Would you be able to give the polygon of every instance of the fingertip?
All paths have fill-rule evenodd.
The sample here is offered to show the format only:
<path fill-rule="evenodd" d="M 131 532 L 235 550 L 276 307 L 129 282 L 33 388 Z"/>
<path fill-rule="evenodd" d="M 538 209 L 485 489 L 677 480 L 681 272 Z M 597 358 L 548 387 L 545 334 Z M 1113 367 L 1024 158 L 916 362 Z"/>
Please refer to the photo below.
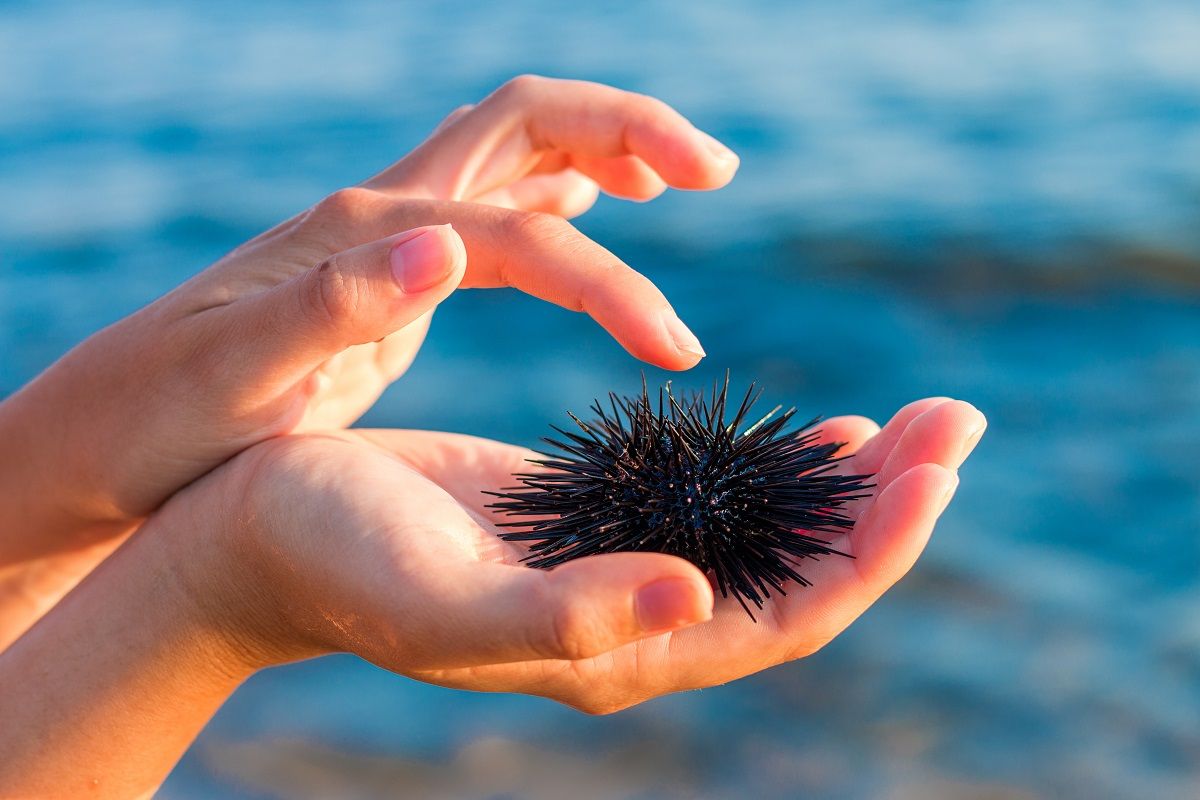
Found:
<path fill-rule="evenodd" d="M 907 404 L 894 414 L 890 423 L 901 423 L 905 426 L 924 413 L 948 402 L 953 402 L 954 398 L 947 396 L 932 396 L 914 401 Z"/>
<path fill-rule="evenodd" d="M 668 367 L 674 369 L 687 369 L 693 367 L 707 355 L 698 338 L 678 316 L 673 310 L 668 308 L 661 313 L 661 317 L 664 328 L 678 358 L 675 364 L 680 365 Z"/>
<path fill-rule="evenodd" d="M 877 482 L 883 488 L 914 466 L 928 462 L 938 464 L 956 471 L 981 435 L 986 422 L 982 414 L 969 403 L 958 400 L 948 400 L 922 412 L 908 424 L 878 472 Z"/>
<path fill-rule="evenodd" d="M 740 158 L 728 147 L 706 132 L 696 129 L 696 134 L 705 157 L 696 173 L 701 176 L 699 184 L 693 188 L 710 190 L 724 187 L 733 179 L 740 165 Z"/>
<path fill-rule="evenodd" d="M 651 635 L 680 629 L 711 620 L 714 606 L 714 598 L 711 586 L 707 580 L 698 581 L 687 577 L 668 577 L 655 580 L 640 587 L 634 597 L 635 616 L 639 628 L 644 635 Z"/>
<path fill-rule="evenodd" d="M 453 227 L 452 223 L 446 223 L 438 227 L 438 234 L 441 238 L 446 249 L 447 260 L 451 267 L 451 274 L 457 274 L 460 281 L 467 265 L 467 256 L 465 244 L 461 236 Z"/>
<path fill-rule="evenodd" d="M 727 147 L 708 134 L 694 127 L 684 119 L 676 115 L 666 121 L 659 119 L 631 127 L 627 138 L 632 152 L 648 164 L 671 188 L 696 191 L 717 189 L 729 183 L 736 173 L 740 162 L 737 156 Z"/>
<path fill-rule="evenodd" d="M 963 463 L 974 450 L 987 430 L 988 424 L 986 416 L 974 406 L 968 403 L 964 403 L 973 413 L 970 417 L 973 421 L 971 426 L 963 441 L 959 464 Z"/>
<path fill-rule="evenodd" d="M 926 411 L 912 421 L 910 426 L 917 432 L 923 432 L 932 435 L 936 433 L 957 441 L 957 450 L 947 443 L 947 459 L 932 459 L 952 469 L 957 469 L 970 453 L 981 438 L 987 426 L 986 417 L 971 403 L 961 400 L 950 400 Z"/>
<path fill-rule="evenodd" d="M 593 207 L 600 194 L 600 188 L 594 180 L 571 167 L 557 172 L 532 174 L 506 187 L 490 191 L 474 198 L 473 202 L 523 211 L 550 213 L 568 220 L 581 215 Z"/>
<path fill-rule="evenodd" d="M 574 168 L 593 179 L 605 193 L 617 198 L 640 203 L 648 202 L 664 193 L 668 187 L 662 176 L 641 158 L 635 155 L 601 158 L 591 158 L 576 155 L 571 158 Z"/>
<path fill-rule="evenodd" d="M 856 454 L 856 468 L 866 473 L 875 473 L 881 469 L 900 441 L 910 424 L 924 413 L 953 400 L 949 397 L 935 396 L 911 402 L 900 408 L 875 436 L 865 442 Z"/>
<path fill-rule="evenodd" d="M 545 576 L 552 586 L 551 591 L 560 604 L 558 628 L 575 628 L 574 632 L 558 632 L 555 648 L 572 658 L 589 657 L 637 639 L 691 626 L 711 619 L 714 605 L 713 590 L 706 576 L 692 563 L 676 556 L 646 552 L 623 552 L 589 556 L 568 562 L 551 570 Z M 588 620 L 579 626 L 581 617 Z"/>
<path fill-rule="evenodd" d="M 566 194 L 562 197 L 555 212 L 567 219 L 572 219 L 585 213 L 594 206 L 600 196 L 600 188 L 596 182 L 581 176 L 582 179 L 577 185 L 574 191 Z"/>
<path fill-rule="evenodd" d="M 863 416 L 855 415 L 846 415 L 822 420 L 816 427 L 820 442 L 837 442 L 842 444 L 837 454 L 841 456 L 853 454 L 866 442 L 879 433 L 880 427 L 875 421 Z"/>
<path fill-rule="evenodd" d="M 659 368 L 672 371 L 686 371 L 696 366 L 706 355 L 698 339 L 671 309 L 667 308 L 656 317 L 653 313 L 647 314 L 639 308 L 629 307 L 630 297 L 622 295 L 620 308 L 614 311 L 608 303 L 598 299 L 591 302 L 584 307 L 633 357 Z"/>
<path fill-rule="evenodd" d="M 614 198 L 640 204 L 644 204 L 656 199 L 662 195 L 668 188 L 667 184 L 664 182 L 659 186 L 641 189 L 634 191 L 624 191 L 606 188 L 604 190 L 605 193 Z"/>
<path fill-rule="evenodd" d="M 692 369 L 699 364 L 703 357 L 692 354 L 682 354 L 676 353 L 665 359 L 658 360 L 644 359 L 646 362 L 663 369 L 673 372 L 683 372 Z"/>

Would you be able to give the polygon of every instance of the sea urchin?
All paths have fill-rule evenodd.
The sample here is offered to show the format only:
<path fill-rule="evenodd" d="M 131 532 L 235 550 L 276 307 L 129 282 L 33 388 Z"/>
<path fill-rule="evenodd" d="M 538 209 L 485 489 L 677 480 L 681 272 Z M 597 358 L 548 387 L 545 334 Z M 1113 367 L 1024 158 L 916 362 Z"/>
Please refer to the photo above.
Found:
<path fill-rule="evenodd" d="M 596 418 L 587 423 L 570 413 L 581 434 L 552 426 L 564 439 L 544 439 L 563 454 L 532 461 L 545 471 L 516 474 L 522 486 L 489 493 L 501 499 L 490 506 L 507 515 L 536 518 L 505 523 L 504 540 L 531 543 L 527 564 L 547 569 L 579 557 L 612 552 L 655 551 L 687 558 L 711 576 L 723 597 L 733 596 L 753 619 L 747 600 L 760 610 L 773 589 L 781 595 L 788 579 L 806 587 L 812 583 L 797 571 L 800 560 L 841 553 L 819 535 L 846 532 L 854 523 L 841 510 L 847 502 L 865 496 L 869 476 L 836 474 L 838 443 L 818 443 L 817 418 L 795 431 L 784 431 L 796 409 L 777 415 L 780 406 L 741 430 L 761 392 L 752 385 L 727 423 L 728 375 L 723 384 L 685 398 L 674 395 L 668 383 L 653 403 L 643 380 L 642 394 L 626 397 L 610 394 L 607 410 L 598 400 L 591 406 Z"/>

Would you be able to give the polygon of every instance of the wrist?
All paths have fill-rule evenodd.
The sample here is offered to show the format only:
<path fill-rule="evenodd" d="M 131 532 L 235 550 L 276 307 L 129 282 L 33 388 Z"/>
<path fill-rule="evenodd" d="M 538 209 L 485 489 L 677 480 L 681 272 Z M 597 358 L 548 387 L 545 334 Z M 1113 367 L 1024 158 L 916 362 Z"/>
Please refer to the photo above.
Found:
<path fill-rule="evenodd" d="M 243 454 L 171 499 L 146 526 L 158 538 L 191 620 L 220 639 L 220 655 L 230 674 L 248 674 L 264 668 L 329 653 L 334 649 L 319 641 L 301 617 L 290 588 L 297 580 L 270 545 L 274 535 L 275 515 L 255 502 L 258 466 L 269 444 Z"/>
<path fill-rule="evenodd" d="M 217 623 L 187 588 L 209 559 L 199 549 L 182 560 L 175 545 L 193 531 L 175 530 L 182 518 L 155 518 L 130 538 L 28 632 L 0 656 L 0 686 L 21 686 L 21 692 L 0 692 L 0 794 L 57 797 L 99 792 L 101 796 L 140 796 L 159 782 L 213 713 L 254 669 L 237 639 Z"/>
<path fill-rule="evenodd" d="M 16 536 L 0 538 L 1 554 L 10 562 L 119 536 L 129 531 L 139 520 L 119 510 L 103 490 L 101 477 L 112 470 L 89 469 L 77 456 L 94 449 L 92 436 L 81 438 L 76 432 L 90 429 L 94 435 L 96 420 L 82 425 L 77 418 L 80 402 L 71 386 L 63 386 L 62 372 L 56 364 L 29 384 L 0 403 L 0 450 L 6 457 L 0 460 L 0 513 L 7 521 L 5 528 Z"/>

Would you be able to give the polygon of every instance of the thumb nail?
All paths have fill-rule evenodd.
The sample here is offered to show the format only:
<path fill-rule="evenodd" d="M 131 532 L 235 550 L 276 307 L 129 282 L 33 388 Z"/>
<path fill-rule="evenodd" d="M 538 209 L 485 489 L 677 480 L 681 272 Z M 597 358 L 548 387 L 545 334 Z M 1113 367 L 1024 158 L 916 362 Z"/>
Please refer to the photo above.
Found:
<path fill-rule="evenodd" d="M 635 597 L 635 611 L 639 626 L 646 634 L 674 630 L 711 619 L 712 614 L 711 607 L 706 606 L 693 581 L 682 578 L 663 578 L 640 588 Z"/>
<path fill-rule="evenodd" d="M 389 257 L 393 278 L 405 293 L 412 294 L 427 290 L 444 281 L 454 267 L 442 240 L 439 230 L 445 226 L 433 226 L 421 230 L 414 235 L 393 245 Z"/>

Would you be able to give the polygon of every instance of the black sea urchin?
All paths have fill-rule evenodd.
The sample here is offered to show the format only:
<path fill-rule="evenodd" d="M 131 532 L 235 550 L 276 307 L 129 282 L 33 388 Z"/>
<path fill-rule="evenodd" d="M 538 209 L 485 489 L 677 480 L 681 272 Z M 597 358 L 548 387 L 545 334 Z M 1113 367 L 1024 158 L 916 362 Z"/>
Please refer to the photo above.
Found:
<path fill-rule="evenodd" d="M 747 600 L 761 610 L 772 589 L 782 595 L 785 581 L 811 585 L 796 569 L 801 559 L 841 553 L 815 534 L 835 534 L 850 529 L 854 523 L 840 511 L 847 502 L 865 495 L 867 476 L 835 474 L 837 443 L 818 444 L 817 418 L 793 433 L 784 430 L 796 409 L 776 415 L 780 407 L 739 431 L 760 394 L 752 383 L 729 423 L 726 419 L 729 376 L 723 384 L 681 399 L 666 385 L 653 404 L 644 382 L 641 394 L 626 398 L 610 393 L 608 409 L 594 402 L 595 419 L 587 423 L 570 414 L 583 435 L 552 426 L 565 440 L 544 439 L 563 454 L 532 461 L 547 471 L 515 475 L 523 485 L 492 494 L 502 499 L 490 506 L 508 515 L 538 519 L 501 523 L 516 529 L 500 535 L 508 541 L 531 542 L 527 564 L 548 569 L 574 558 L 611 552 L 654 551 L 684 557 L 712 576 L 722 596 L 732 595 L 753 619 Z"/>

